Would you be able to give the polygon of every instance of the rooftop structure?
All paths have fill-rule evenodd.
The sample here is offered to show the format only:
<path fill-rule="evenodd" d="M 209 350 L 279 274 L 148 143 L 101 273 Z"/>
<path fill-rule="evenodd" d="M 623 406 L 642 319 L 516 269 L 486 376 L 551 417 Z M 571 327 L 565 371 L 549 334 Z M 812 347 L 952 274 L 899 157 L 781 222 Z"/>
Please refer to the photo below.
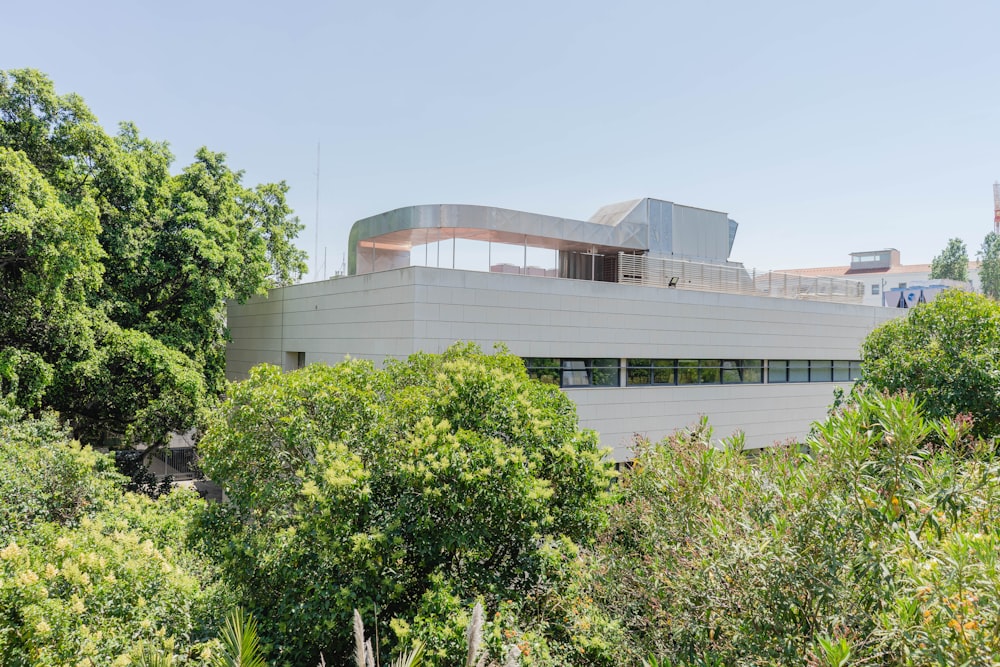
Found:
<path fill-rule="evenodd" d="M 588 222 L 493 207 L 462 205 L 430 205 L 401 208 L 358 221 L 349 233 L 348 274 L 357 275 L 429 263 L 442 268 L 441 244 L 445 243 L 444 268 L 457 268 L 459 241 L 476 243 L 485 268 L 498 272 L 657 286 L 752 295 L 861 303 L 864 285 L 848 279 L 810 279 L 774 272 L 752 277 L 741 264 L 728 260 L 739 225 L 725 213 L 686 206 L 647 197 L 601 207 Z M 497 245 L 523 248 L 523 265 L 508 263 L 496 264 L 492 261 Z M 529 250 L 552 250 L 550 267 L 529 266 Z"/>

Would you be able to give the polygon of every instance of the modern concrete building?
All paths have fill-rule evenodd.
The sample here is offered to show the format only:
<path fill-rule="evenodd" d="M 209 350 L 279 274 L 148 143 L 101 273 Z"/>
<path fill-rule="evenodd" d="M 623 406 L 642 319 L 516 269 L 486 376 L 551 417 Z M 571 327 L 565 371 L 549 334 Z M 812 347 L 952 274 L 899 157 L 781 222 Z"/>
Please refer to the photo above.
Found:
<path fill-rule="evenodd" d="M 967 283 L 930 279 L 931 264 L 902 264 L 899 251 L 893 247 L 880 250 L 856 252 L 850 253 L 851 261 L 849 265 L 811 268 L 783 269 L 783 273 L 808 277 L 829 277 L 853 279 L 865 283 L 864 304 L 895 308 L 901 296 L 905 299 L 917 288 L 942 285 L 980 291 L 979 261 L 969 261 Z M 912 301 L 920 298 L 915 296 Z"/>
<path fill-rule="evenodd" d="M 487 350 L 500 341 L 524 359 L 530 373 L 541 380 L 559 384 L 576 403 L 582 426 L 595 429 L 616 460 L 627 460 L 635 433 L 656 439 L 708 415 L 720 438 L 742 430 L 750 448 L 805 435 L 811 422 L 824 416 L 835 386 L 847 386 L 858 377 L 859 344 L 872 328 L 900 312 L 862 305 L 864 285 L 850 280 L 768 274 L 753 280 L 742 265 L 728 260 L 738 225 L 725 214 L 654 199 L 641 199 L 601 208 L 588 222 L 480 206 L 434 205 L 402 208 L 356 222 L 350 234 L 349 276 L 281 288 L 243 304 L 230 304 L 228 323 L 233 339 L 227 351 L 227 374 L 233 380 L 244 378 L 251 366 L 264 361 L 291 369 L 313 362 L 338 363 L 347 355 L 376 360 L 403 358 L 417 351 L 440 352 L 456 341 L 474 341 Z M 451 268 L 477 255 L 482 269 Z"/>

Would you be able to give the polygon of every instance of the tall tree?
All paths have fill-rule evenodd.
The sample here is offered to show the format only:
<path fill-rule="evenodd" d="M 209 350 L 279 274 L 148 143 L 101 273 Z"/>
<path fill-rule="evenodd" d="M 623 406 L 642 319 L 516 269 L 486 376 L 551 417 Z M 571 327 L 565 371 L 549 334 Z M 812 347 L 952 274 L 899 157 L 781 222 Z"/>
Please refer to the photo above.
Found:
<path fill-rule="evenodd" d="M 980 264 L 979 275 L 982 287 L 983 293 L 995 299 L 1000 299 L 1000 235 L 992 231 L 984 239 L 979 255 Z"/>
<path fill-rule="evenodd" d="M 305 254 L 291 243 L 302 227 L 285 202 L 285 183 L 244 187 L 241 172 L 230 169 L 223 154 L 200 148 L 193 163 L 174 176 L 170 171 L 173 157 L 165 143 L 142 138 L 134 124 L 122 123 L 116 136 L 107 134 L 79 95 L 58 95 L 51 80 L 35 70 L 0 71 L 0 310 L 0 392 L 22 406 L 48 405 L 59 409 L 80 435 L 94 442 L 110 435 L 156 444 L 164 441 L 169 431 L 189 428 L 205 403 L 224 386 L 225 304 L 298 279 L 305 270 Z"/>
<path fill-rule="evenodd" d="M 968 278 L 968 269 L 969 257 L 965 243 L 960 238 L 951 238 L 942 252 L 933 259 L 931 266 L 930 279 L 947 279 L 965 282 Z"/>

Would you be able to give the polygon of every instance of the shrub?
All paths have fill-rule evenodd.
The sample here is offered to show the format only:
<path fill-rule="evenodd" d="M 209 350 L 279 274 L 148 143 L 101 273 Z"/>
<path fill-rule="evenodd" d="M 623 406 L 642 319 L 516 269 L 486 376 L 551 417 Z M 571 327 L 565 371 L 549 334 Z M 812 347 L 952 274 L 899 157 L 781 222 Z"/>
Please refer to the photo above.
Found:
<path fill-rule="evenodd" d="M 597 448 L 595 434 L 578 430 L 573 403 L 557 389 L 529 380 L 520 359 L 504 352 L 487 356 L 473 346 L 455 346 L 442 355 L 420 354 L 378 370 L 369 362 L 351 361 L 332 367 L 312 365 L 290 374 L 270 365 L 254 368 L 248 380 L 230 387 L 228 401 L 217 413 L 200 445 L 203 470 L 223 486 L 232 502 L 216 509 L 205 529 L 213 548 L 219 551 L 228 576 L 282 659 L 299 662 L 316 659 L 321 649 L 329 659 L 345 660 L 353 609 L 378 620 L 381 637 L 388 637 L 389 625 L 421 627 L 419 618 L 434 618 L 435 630 L 420 631 L 432 656 L 446 649 L 445 628 L 463 625 L 454 615 L 481 595 L 494 610 L 500 600 L 524 598 L 542 588 L 540 547 L 549 539 L 589 540 L 601 523 L 610 473 Z"/>
<path fill-rule="evenodd" d="M 627 629 L 630 663 L 651 654 L 675 664 L 801 665 L 849 655 L 860 664 L 991 664 L 983 659 L 997 654 L 1000 614 L 992 590 L 1000 583 L 994 547 L 1000 537 L 998 463 L 990 448 L 970 439 L 967 420 L 928 420 L 914 396 L 863 392 L 816 427 L 806 455 L 795 448 L 773 448 L 752 459 L 734 449 L 713 449 L 704 425 L 656 444 L 640 443 L 633 470 L 624 477 L 622 498 L 594 555 L 593 595 Z"/>
<path fill-rule="evenodd" d="M 144 645 L 151 650 L 177 656 L 177 665 L 196 660 L 231 602 L 207 559 L 185 547 L 194 516 L 202 511 L 204 503 L 195 494 L 177 490 L 157 500 L 122 491 L 123 477 L 115 472 L 113 460 L 69 440 L 53 416 L 31 418 L 8 415 L 0 425 L 0 660 L 4 665 L 127 665 L 135 647 Z"/>

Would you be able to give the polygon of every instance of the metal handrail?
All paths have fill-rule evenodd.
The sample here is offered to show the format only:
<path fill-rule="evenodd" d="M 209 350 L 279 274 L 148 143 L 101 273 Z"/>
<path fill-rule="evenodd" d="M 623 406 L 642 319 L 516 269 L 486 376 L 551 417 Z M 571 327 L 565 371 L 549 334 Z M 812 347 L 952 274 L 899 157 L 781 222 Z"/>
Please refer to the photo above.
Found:
<path fill-rule="evenodd" d="M 863 302 L 865 286 L 861 281 L 829 277 L 814 277 L 774 272 L 752 275 L 741 265 L 712 264 L 686 260 L 625 253 L 618 253 L 618 282 L 628 284 L 769 297 L 859 304 Z"/>

